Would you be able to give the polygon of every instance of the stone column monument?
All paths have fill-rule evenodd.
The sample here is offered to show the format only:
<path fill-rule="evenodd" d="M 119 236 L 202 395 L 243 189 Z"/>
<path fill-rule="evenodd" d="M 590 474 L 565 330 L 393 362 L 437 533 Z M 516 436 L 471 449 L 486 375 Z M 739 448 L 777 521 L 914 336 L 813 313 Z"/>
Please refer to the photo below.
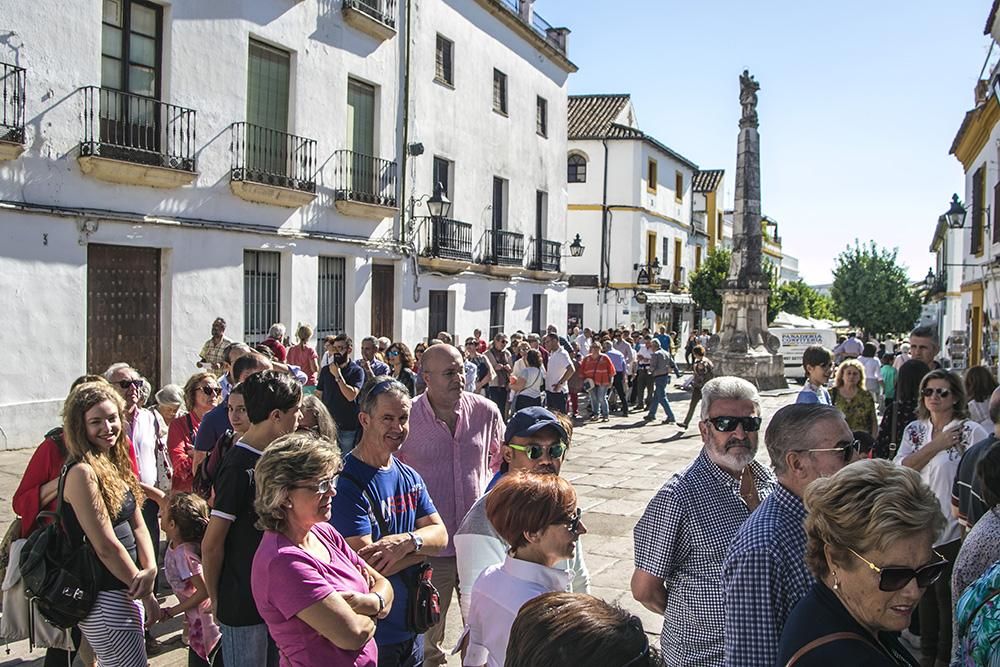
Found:
<path fill-rule="evenodd" d="M 758 82 L 745 70 L 740 78 L 740 100 L 742 111 L 739 127 L 732 256 L 730 270 L 724 287 L 720 290 L 723 306 L 721 331 L 709 340 L 709 356 L 715 364 L 717 375 L 732 375 L 751 381 L 762 390 L 786 388 L 783 357 L 777 351 L 781 342 L 767 330 L 768 278 L 762 267 L 762 242 L 760 176 L 760 157 L 757 106 Z"/>

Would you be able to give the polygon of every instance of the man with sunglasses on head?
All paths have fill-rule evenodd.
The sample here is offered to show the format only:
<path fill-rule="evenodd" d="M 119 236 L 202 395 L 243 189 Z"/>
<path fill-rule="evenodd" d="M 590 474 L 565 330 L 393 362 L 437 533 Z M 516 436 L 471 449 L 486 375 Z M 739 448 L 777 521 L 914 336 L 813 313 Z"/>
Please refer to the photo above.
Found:
<path fill-rule="evenodd" d="M 572 431 L 572 420 L 564 415 L 556 415 L 543 407 L 533 406 L 518 411 L 507 424 L 501 449 L 503 463 L 483 496 L 470 509 L 453 537 L 456 552 L 459 581 L 460 602 L 464 616 L 468 618 L 470 598 L 468 594 L 479 575 L 489 567 L 503 563 L 509 547 L 487 518 L 486 507 L 487 494 L 506 473 L 521 471 L 558 475 L 570 443 Z M 590 579 L 581 542 L 577 546 L 574 558 L 557 564 L 556 568 L 576 573 L 571 586 L 572 592 L 589 593 Z"/>
<path fill-rule="evenodd" d="M 660 647 L 666 663 L 676 667 L 713 667 L 723 664 L 723 615 L 721 571 L 726 550 L 742 524 L 774 488 L 774 476 L 754 458 L 758 448 L 758 433 L 761 423 L 758 389 L 744 379 L 720 376 L 705 383 L 702 392 L 700 431 L 704 445 L 700 454 L 687 468 L 673 476 L 657 493 L 634 528 L 635 568 L 631 582 L 632 596 L 645 607 L 664 616 Z"/>
<path fill-rule="evenodd" d="M 809 592 L 815 581 L 805 562 L 806 538 L 803 523 L 806 513 L 802 498 L 806 486 L 817 478 L 830 476 L 859 457 L 859 445 L 841 412 L 835 407 L 818 404 L 792 404 L 779 409 L 772 418 L 765 433 L 765 442 L 778 483 L 772 492 L 741 527 L 729 548 L 722 570 L 725 623 L 725 665 L 753 667 L 776 664 L 782 629 L 793 607 Z"/>
<path fill-rule="evenodd" d="M 400 462 L 395 455 L 409 434 L 409 417 L 412 403 L 407 388 L 389 376 L 378 376 L 369 381 L 362 390 L 359 403 L 359 419 L 363 429 L 360 441 L 345 458 L 332 502 L 330 522 L 362 558 L 387 578 L 393 587 L 394 599 L 389 615 L 379 622 L 375 633 L 379 667 L 417 667 L 423 664 L 423 636 L 415 633 L 407 626 L 408 586 L 418 575 L 418 565 L 445 547 L 448 541 L 447 531 L 429 495 L 423 479 L 414 469 Z"/>

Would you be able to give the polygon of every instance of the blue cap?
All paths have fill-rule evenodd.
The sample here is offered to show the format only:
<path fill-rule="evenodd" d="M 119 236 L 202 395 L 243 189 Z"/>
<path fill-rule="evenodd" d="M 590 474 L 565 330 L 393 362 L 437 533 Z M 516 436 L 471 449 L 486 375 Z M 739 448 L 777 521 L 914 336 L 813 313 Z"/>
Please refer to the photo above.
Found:
<path fill-rule="evenodd" d="M 545 428 L 554 428 L 559 434 L 564 442 L 568 440 L 568 434 L 553 413 L 540 406 L 533 406 L 519 410 L 508 422 L 504 436 L 504 442 L 508 443 L 515 437 L 527 437 Z"/>

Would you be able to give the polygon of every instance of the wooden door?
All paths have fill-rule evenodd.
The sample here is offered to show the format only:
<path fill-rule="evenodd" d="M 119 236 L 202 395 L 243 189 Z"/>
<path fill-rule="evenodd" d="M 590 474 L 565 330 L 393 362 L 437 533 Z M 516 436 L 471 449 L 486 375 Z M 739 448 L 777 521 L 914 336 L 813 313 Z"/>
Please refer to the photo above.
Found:
<path fill-rule="evenodd" d="M 89 244 L 88 249 L 87 282 L 87 373 L 103 373 L 112 363 L 127 362 L 149 380 L 154 392 L 160 388 L 160 249 L 152 248 Z"/>
<path fill-rule="evenodd" d="M 378 337 L 384 336 L 392 339 L 394 327 L 394 265 L 373 264 L 372 269 L 371 314 L 371 328 L 370 335 Z"/>

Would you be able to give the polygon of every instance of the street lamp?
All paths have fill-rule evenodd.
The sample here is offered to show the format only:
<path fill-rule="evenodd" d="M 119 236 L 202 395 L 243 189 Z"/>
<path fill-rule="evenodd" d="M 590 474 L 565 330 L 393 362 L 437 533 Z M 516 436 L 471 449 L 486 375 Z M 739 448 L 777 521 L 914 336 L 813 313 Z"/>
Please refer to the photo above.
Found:
<path fill-rule="evenodd" d="M 654 258 L 653 263 L 649 266 L 650 272 L 650 277 L 652 282 L 657 282 L 659 278 L 661 271 L 661 266 L 658 260 L 658 258 Z"/>
<path fill-rule="evenodd" d="M 924 281 L 925 288 L 929 291 L 933 290 L 936 282 L 936 277 L 933 271 L 933 269 L 929 269 Z"/>
<path fill-rule="evenodd" d="M 570 254 L 573 257 L 581 257 L 586 247 L 582 243 L 579 233 L 577 233 L 573 241 L 569 246 Z"/>
<path fill-rule="evenodd" d="M 450 212 L 452 204 L 444 193 L 444 187 L 439 181 L 435 186 L 433 195 L 426 201 L 428 210 L 432 218 L 446 218 Z"/>
<path fill-rule="evenodd" d="M 952 200 L 949 210 L 944 214 L 948 227 L 952 229 L 961 229 L 964 225 L 967 211 L 960 201 L 957 194 L 953 194 Z"/>

